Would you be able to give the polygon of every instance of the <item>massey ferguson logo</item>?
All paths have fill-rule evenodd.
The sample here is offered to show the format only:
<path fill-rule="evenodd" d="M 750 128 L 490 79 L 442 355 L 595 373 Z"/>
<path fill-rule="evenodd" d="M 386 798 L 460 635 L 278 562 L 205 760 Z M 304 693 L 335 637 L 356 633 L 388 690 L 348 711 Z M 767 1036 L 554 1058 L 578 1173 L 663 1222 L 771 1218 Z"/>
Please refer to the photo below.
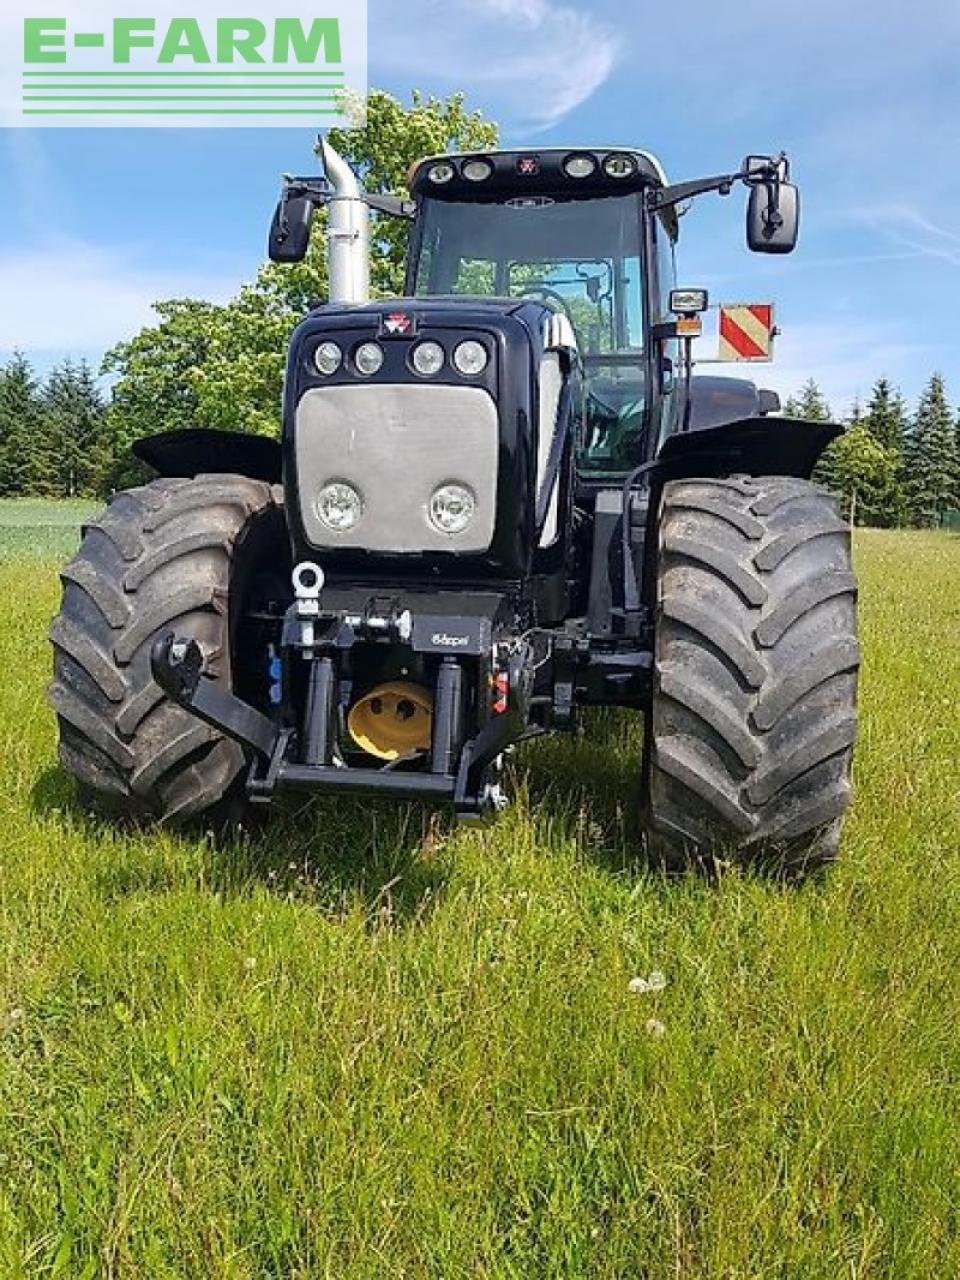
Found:
<path fill-rule="evenodd" d="M 469 636 L 453 636 L 443 632 L 436 632 L 431 637 L 431 643 L 436 646 L 440 647 L 457 648 L 465 647 L 469 644 L 470 640 Z"/>
<path fill-rule="evenodd" d="M 402 337 L 409 336 L 416 332 L 416 320 L 413 314 L 402 312 L 393 312 L 386 315 L 383 319 L 381 325 L 381 336 Z"/>

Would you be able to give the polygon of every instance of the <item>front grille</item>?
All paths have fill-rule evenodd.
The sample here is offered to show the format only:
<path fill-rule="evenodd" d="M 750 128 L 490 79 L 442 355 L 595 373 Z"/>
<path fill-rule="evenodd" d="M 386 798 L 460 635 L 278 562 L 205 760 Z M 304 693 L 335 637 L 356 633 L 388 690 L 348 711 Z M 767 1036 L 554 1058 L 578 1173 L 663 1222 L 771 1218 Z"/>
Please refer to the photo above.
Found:
<path fill-rule="evenodd" d="M 313 547 L 333 549 L 362 549 L 373 552 L 416 553 L 451 551 L 467 554 L 487 551 L 495 529 L 499 437 L 497 407 L 491 395 L 481 388 L 444 385 L 376 385 L 341 385 L 307 390 L 297 406 L 295 430 L 297 477 L 305 534 Z M 453 482 L 469 486 L 476 498 L 475 516 L 463 532 L 452 536 L 437 531 L 427 518 L 428 503 L 438 487 Z M 319 520 L 314 503 L 322 487 L 334 480 L 352 485 L 363 497 L 364 513 L 359 523 L 347 532 L 334 532 Z"/>

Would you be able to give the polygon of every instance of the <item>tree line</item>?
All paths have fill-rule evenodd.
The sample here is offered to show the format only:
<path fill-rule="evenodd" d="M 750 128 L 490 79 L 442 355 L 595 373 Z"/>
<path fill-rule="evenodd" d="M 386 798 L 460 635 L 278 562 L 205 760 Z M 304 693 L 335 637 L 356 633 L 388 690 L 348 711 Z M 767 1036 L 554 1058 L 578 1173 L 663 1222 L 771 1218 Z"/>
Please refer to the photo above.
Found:
<path fill-rule="evenodd" d="M 305 262 L 291 266 L 267 265 L 226 304 L 179 298 L 156 303 L 157 321 L 106 354 L 100 372 L 110 380 L 109 394 L 101 390 L 95 371 L 85 362 L 65 361 L 41 379 L 21 353 L 0 367 L 0 496 L 103 496 L 146 477 L 129 452 L 132 443 L 146 435 L 192 426 L 270 434 L 278 433 L 285 354 L 290 334 L 315 301 L 327 295 L 323 210 Z M 828 447 L 816 477 L 840 495 L 848 518 L 857 523 L 889 526 L 931 526 L 960 504 L 960 419 L 951 407 L 942 375 L 935 374 L 912 410 L 886 377 L 877 380 L 865 405 L 855 404 L 846 418 L 847 433 Z M 367 126 L 362 130 L 330 130 L 330 142 L 351 162 L 368 189 L 403 195 L 408 167 L 420 157 L 449 150 L 478 151 L 497 146 L 497 125 L 466 107 L 462 94 L 442 99 L 415 94 L 407 106 L 385 92 L 372 91 L 367 102 Z M 402 293 L 406 224 L 376 217 L 371 236 L 372 288 L 377 297 Z M 814 420 L 832 420 L 831 408 L 812 379 L 783 407 L 787 414 Z"/>
<path fill-rule="evenodd" d="M 111 487 L 109 478 L 114 458 L 113 421 L 106 398 L 99 386 L 96 373 L 86 361 L 63 361 L 41 380 L 25 356 L 17 352 L 0 370 L 0 497 L 37 496 L 55 498 L 106 495 Z"/>
<path fill-rule="evenodd" d="M 145 343 L 144 367 L 127 369 L 109 397 L 101 390 L 95 370 L 86 362 L 65 360 L 41 380 L 24 354 L 15 354 L 0 370 L 0 497 L 99 497 L 140 478 L 128 452 L 131 442 L 146 433 L 201 423 L 229 427 L 236 421 L 245 430 L 272 432 L 275 425 L 264 403 L 261 418 L 250 421 L 257 407 L 250 402 L 234 421 L 225 405 L 212 423 L 209 413 L 202 414 L 185 384 L 171 400 L 159 393 L 173 391 L 177 374 L 168 347 L 156 342 L 157 330 L 147 330 L 125 346 L 129 352 Z M 845 417 L 846 432 L 827 448 L 814 477 L 839 495 L 845 516 L 855 523 L 884 527 L 935 527 L 947 511 L 960 509 L 960 415 L 951 408 L 943 375 L 933 374 L 912 411 L 887 377 L 877 379 L 864 406 L 856 402 Z M 833 412 L 813 378 L 783 406 L 786 415 L 816 421 L 834 421 Z M 277 351 L 281 357 L 286 335 L 277 334 Z M 237 362 L 257 357 L 253 350 Z"/>
<path fill-rule="evenodd" d="M 942 522 L 946 513 L 960 509 L 960 413 L 952 408 L 943 375 L 934 372 L 911 411 L 897 388 L 885 376 L 876 379 L 865 405 L 855 401 L 843 421 L 847 430 L 828 447 L 815 470 L 815 479 L 839 495 L 845 516 L 853 523 L 883 527 L 934 527 Z M 835 421 L 831 409 L 813 378 L 783 406 L 786 415 L 817 421 Z"/>

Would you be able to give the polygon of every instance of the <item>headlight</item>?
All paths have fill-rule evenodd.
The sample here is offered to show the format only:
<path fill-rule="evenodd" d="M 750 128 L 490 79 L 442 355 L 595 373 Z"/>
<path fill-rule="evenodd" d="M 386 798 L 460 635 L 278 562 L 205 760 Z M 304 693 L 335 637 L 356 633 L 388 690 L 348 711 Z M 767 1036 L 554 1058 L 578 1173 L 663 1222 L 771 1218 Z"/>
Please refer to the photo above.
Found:
<path fill-rule="evenodd" d="M 493 165 L 489 160 L 483 159 L 469 160 L 464 164 L 461 171 L 464 178 L 472 182 L 480 182 L 489 178 L 493 172 Z"/>
<path fill-rule="evenodd" d="M 428 170 L 427 176 L 430 181 L 437 185 L 442 185 L 452 180 L 455 175 L 455 169 L 451 163 L 443 161 L 432 165 Z"/>
<path fill-rule="evenodd" d="M 680 315 L 689 315 L 703 313 L 708 308 L 708 293 L 706 289 L 691 288 L 671 290 L 669 296 L 669 308 L 672 313 Z"/>
<path fill-rule="evenodd" d="M 354 528 L 359 522 L 363 514 L 363 501 L 361 495 L 350 485 L 344 482 L 337 481 L 326 484 L 320 491 L 315 504 L 317 516 L 326 527 L 335 532 L 346 532 Z"/>
<path fill-rule="evenodd" d="M 363 376 L 371 376 L 377 373 L 383 365 L 384 359 L 384 349 L 376 342 L 367 342 L 360 345 L 354 353 L 354 362 L 357 369 Z"/>
<path fill-rule="evenodd" d="M 465 376 L 472 377 L 481 374 L 487 367 L 489 358 L 486 348 L 480 342 L 473 340 L 468 340 L 459 344 L 454 351 L 453 360 L 458 371 Z"/>
<path fill-rule="evenodd" d="M 637 161 L 632 155 L 615 153 L 607 156 L 603 164 L 604 171 L 609 177 L 620 179 L 632 176 L 637 171 Z"/>
<path fill-rule="evenodd" d="M 322 376 L 331 376 L 339 369 L 343 358 L 343 354 L 340 347 L 335 342 L 324 342 L 316 350 L 314 358 L 316 368 Z"/>
<path fill-rule="evenodd" d="M 455 535 L 464 531 L 474 517 L 476 506 L 475 495 L 465 486 L 451 482 L 436 490 L 430 499 L 428 513 L 430 522 L 439 532 L 450 535 Z"/>
<path fill-rule="evenodd" d="M 410 359 L 414 370 L 422 376 L 434 376 L 442 369 L 446 358 L 444 350 L 440 344 L 430 340 L 420 342 L 413 348 Z"/>
<path fill-rule="evenodd" d="M 595 157 L 587 153 L 575 153 L 567 158 L 563 163 L 563 169 L 567 176 L 576 179 L 581 179 L 589 177 L 596 171 L 597 163 Z"/>

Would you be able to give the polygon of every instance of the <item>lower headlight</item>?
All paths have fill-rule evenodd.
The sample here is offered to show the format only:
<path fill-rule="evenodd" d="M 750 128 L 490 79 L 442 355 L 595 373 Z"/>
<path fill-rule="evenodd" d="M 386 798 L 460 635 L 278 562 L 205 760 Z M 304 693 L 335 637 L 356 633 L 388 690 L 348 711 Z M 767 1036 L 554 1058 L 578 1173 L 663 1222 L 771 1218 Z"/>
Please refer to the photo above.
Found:
<path fill-rule="evenodd" d="M 476 509 L 476 500 L 472 491 L 463 485 L 453 483 L 442 486 L 435 491 L 430 500 L 428 510 L 429 519 L 434 528 L 444 534 L 455 535 L 464 531 L 473 519 Z"/>
<path fill-rule="evenodd" d="M 344 482 L 330 482 L 322 488 L 316 498 L 315 507 L 318 518 L 331 531 L 340 533 L 352 530 L 359 522 L 363 514 L 363 501 L 360 493 L 350 485 Z"/>

